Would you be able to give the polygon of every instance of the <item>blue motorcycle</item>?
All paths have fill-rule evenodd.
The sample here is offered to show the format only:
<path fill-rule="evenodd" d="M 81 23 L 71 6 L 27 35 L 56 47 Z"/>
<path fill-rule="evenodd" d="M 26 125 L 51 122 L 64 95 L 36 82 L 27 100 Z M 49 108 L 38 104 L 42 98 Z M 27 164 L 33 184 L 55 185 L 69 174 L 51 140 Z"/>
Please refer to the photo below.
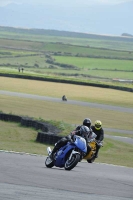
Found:
<path fill-rule="evenodd" d="M 51 168 L 55 166 L 56 167 L 63 168 L 64 166 L 65 170 L 70 170 L 74 168 L 77 164 L 84 156 L 87 152 L 87 148 L 85 139 L 82 137 L 75 135 L 74 134 L 73 141 L 69 142 L 64 146 L 59 149 L 54 155 L 54 159 L 52 159 L 51 160 L 50 155 L 52 151 L 50 147 L 47 148 L 48 156 L 45 161 L 45 163 L 46 167 Z"/>

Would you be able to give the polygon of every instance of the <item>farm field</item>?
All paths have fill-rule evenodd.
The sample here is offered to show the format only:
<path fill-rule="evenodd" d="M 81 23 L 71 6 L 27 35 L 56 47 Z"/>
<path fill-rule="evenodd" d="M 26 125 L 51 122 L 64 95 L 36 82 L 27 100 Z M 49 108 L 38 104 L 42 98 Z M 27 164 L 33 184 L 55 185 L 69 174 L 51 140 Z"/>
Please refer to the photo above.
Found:
<path fill-rule="evenodd" d="M 79 78 L 81 77 L 85 79 L 95 79 L 100 80 L 104 79 L 105 80 L 112 81 L 112 79 L 121 79 L 132 80 L 133 78 L 133 61 L 125 60 L 117 60 L 103 59 L 85 58 L 81 58 L 60 56 L 56 56 L 52 57 L 55 59 L 55 64 L 50 65 L 46 62 L 46 58 L 45 55 L 35 55 L 29 56 L 25 55 L 27 56 L 16 57 L 14 60 L 14 57 L 6 58 L 1 58 L 0 61 L 0 70 L 13 70 L 14 72 L 18 72 L 18 67 L 24 67 L 25 72 L 31 73 L 33 72 L 39 74 L 43 73 L 45 75 L 55 75 L 67 77 L 72 77 Z M 71 69 L 66 67 L 61 67 L 56 64 L 57 63 L 76 66 L 75 67 L 75 69 Z"/>
<path fill-rule="evenodd" d="M 133 83 L 119 82 L 115 82 L 111 79 L 122 79 L 133 80 L 133 40 L 128 38 L 92 37 L 88 38 L 80 37 L 73 37 L 61 35 L 52 35 L 32 33 L 25 30 L 17 30 L 18 32 L 10 30 L 10 32 L 0 29 L 0 72 L 10 74 L 17 74 L 21 75 L 29 74 L 36 76 L 47 76 L 60 77 L 65 79 L 70 78 L 78 80 L 79 82 L 83 80 L 98 82 L 108 82 L 108 84 L 124 86 L 133 88 Z M 125 113 L 115 110 L 107 110 L 98 108 L 81 106 L 68 104 L 62 101 L 59 103 L 33 99 L 29 99 L 5 95 L 0 95 L 0 112 L 9 113 L 25 116 L 32 117 L 39 120 L 58 121 L 62 122 L 62 124 L 67 123 L 74 126 L 81 123 L 85 117 L 90 117 L 93 124 L 97 118 L 102 121 L 103 127 L 124 130 L 133 130 L 133 114 L 126 112 Z M 123 91 L 86 86 L 47 82 L 13 78 L 0 77 L 0 90 L 2 90 L 53 97 L 61 98 L 64 93 L 71 100 L 81 101 L 133 108 L 133 93 Z M 1 149 L 7 148 L 7 150 L 22 151 L 40 154 L 46 154 L 46 149 L 47 145 L 39 144 L 35 142 L 37 131 L 23 127 L 13 123 L 0 121 L 1 129 L 0 137 L 1 139 Z M 103 162 L 123 165 L 132 167 L 132 144 L 125 147 L 124 143 L 105 138 L 104 147 L 101 149 L 100 156 L 97 160 L 99 162 Z M 133 135 L 110 132 L 106 132 L 106 134 L 122 136 L 123 137 L 131 137 Z M 22 72 L 18 72 L 18 68 L 24 68 L 23 74 Z M 126 159 L 126 163 L 122 162 Z M 68 134 L 66 131 L 64 135 Z"/>
<path fill-rule="evenodd" d="M 133 42 L 132 38 L 124 37 L 109 37 L 85 34 L 43 30 L 32 30 L 8 28 L 0 27 L 0 72 L 5 73 L 17 73 L 19 68 L 24 68 L 24 72 L 32 75 L 33 74 L 37 76 L 47 76 L 60 77 L 64 79 L 70 78 L 78 80 L 79 82 L 84 80 L 103 83 L 107 83 L 113 85 L 118 85 L 127 87 L 132 88 L 133 70 L 133 51 L 132 47 Z M 121 79 L 128 81 L 126 82 L 122 82 L 118 80 Z"/>
<path fill-rule="evenodd" d="M 82 69 L 88 69 L 88 70 L 92 69 L 103 70 L 107 70 L 130 71 L 130 73 L 133 69 L 133 61 L 129 60 L 122 60 L 112 59 L 108 59 L 96 58 L 98 59 L 92 58 L 75 57 L 63 56 L 54 56 L 55 62 L 67 64 L 76 66 Z"/>
<path fill-rule="evenodd" d="M 92 57 L 101 57 L 99 56 L 106 58 L 106 57 L 113 58 L 113 57 L 121 59 L 133 59 L 133 50 L 130 50 L 130 48 L 127 50 L 116 50 L 115 48 L 113 49 L 96 48 L 92 46 L 92 47 L 81 45 L 83 46 L 69 44 L 65 43 L 60 43 L 56 42 L 56 39 L 53 43 L 49 41 L 45 42 L 42 41 L 40 42 L 33 41 L 21 40 L 2 39 L 0 37 L 0 45 L 1 49 L 8 49 L 11 51 L 16 48 L 18 50 L 22 49 L 25 51 L 30 51 L 30 50 L 38 52 L 45 52 L 49 53 L 50 52 L 60 54 L 66 54 L 70 55 L 70 54 L 78 56 L 83 56 L 83 57 L 87 56 Z M 57 39 L 58 41 L 58 38 Z"/>
<path fill-rule="evenodd" d="M 83 46 L 87 46 L 91 47 L 100 48 L 112 49 L 129 51 L 133 51 L 133 44 L 132 46 L 133 41 L 132 38 L 122 37 L 116 37 L 104 36 L 92 34 L 86 34 L 69 32 L 49 30 L 41 30 L 37 29 L 35 30 L 31 29 L 31 30 L 7 27 L 0 27 L 0 38 L 2 39 L 21 40 L 33 41 L 37 42 L 60 43 Z"/>
<path fill-rule="evenodd" d="M 113 85 L 118 84 L 125 86 L 133 88 L 132 87 L 132 83 L 120 82 L 116 83 L 112 80 L 117 79 L 133 80 L 133 61 L 131 60 L 126 60 L 108 59 L 96 58 L 98 59 L 90 58 L 62 56 L 51 56 L 51 59 L 54 59 L 54 62 L 51 64 L 47 62 L 47 58 L 45 54 L 34 53 L 28 52 L 29 53 L 18 51 L 19 52 L 11 51 L 10 54 L 13 54 L 9 56 L 5 55 L 0 57 L 0 72 L 10 73 L 10 72 L 14 73 L 18 73 L 18 68 L 24 68 L 24 72 L 31 74 L 47 76 L 47 75 L 56 76 L 67 78 L 79 79 L 83 80 L 83 79 L 88 81 L 90 80 L 104 82 L 108 82 Z M 9 55 L 9 51 L 7 52 Z M 63 64 L 64 66 L 61 65 Z"/>

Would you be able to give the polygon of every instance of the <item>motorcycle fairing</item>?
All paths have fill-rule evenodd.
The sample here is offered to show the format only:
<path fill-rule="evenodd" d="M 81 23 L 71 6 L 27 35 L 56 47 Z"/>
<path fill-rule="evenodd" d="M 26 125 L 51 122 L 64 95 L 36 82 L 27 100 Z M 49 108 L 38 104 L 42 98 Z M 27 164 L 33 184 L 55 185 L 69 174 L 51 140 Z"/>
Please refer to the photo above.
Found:
<path fill-rule="evenodd" d="M 86 158 L 86 160 L 91 158 L 94 154 L 95 151 L 96 153 L 96 143 L 97 142 L 93 141 L 88 144 L 91 146 L 91 150 L 84 158 L 85 160 Z"/>
<path fill-rule="evenodd" d="M 67 143 L 66 145 L 60 148 L 57 152 L 55 156 L 55 160 L 54 165 L 57 167 L 61 167 L 59 168 L 64 167 L 66 160 L 66 155 L 70 152 L 75 148 L 75 145 L 73 144 Z"/>
<path fill-rule="evenodd" d="M 57 167 L 64 167 L 64 165 L 66 161 L 66 157 L 68 156 L 65 156 L 70 154 L 70 151 L 71 153 L 73 149 L 78 148 L 85 153 L 87 152 L 87 148 L 85 139 L 79 136 L 75 135 L 74 138 L 74 142 L 69 142 L 64 146 L 60 148 L 57 152 L 55 156 L 55 160 L 54 165 Z"/>
<path fill-rule="evenodd" d="M 83 138 L 79 136 L 75 136 L 75 141 L 74 142 L 79 149 L 85 153 L 87 152 L 86 140 Z"/>

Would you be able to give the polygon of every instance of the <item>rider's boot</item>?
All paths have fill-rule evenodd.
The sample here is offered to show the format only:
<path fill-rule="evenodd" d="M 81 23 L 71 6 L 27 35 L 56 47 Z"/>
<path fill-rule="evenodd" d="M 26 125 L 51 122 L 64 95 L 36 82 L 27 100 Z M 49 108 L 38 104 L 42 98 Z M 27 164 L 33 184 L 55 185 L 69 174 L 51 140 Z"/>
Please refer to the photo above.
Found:
<path fill-rule="evenodd" d="M 96 149 L 95 158 L 98 158 L 98 153 L 100 148 L 98 148 Z"/>
<path fill-rule="evenodd" d="M 55 152 L 59 149 L 55 146 L 51 153 L 49 157 L 53 160 L 54 160 L 54 156 Z"/>

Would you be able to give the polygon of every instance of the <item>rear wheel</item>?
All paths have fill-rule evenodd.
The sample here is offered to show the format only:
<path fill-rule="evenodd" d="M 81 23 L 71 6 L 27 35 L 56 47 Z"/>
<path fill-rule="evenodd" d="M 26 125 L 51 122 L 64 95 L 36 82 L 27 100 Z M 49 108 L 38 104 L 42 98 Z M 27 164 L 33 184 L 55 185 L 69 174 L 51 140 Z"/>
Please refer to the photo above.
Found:
<path fill-rule="evenodd" d="M 78 154 L 73 154 L 70 160 L 69 161 L 69 157 L 66 161 L 65 166 L 65 170 L 70 170 L 74 168 L 76 166 L 80 159 L 80 155 Z"/>
<path fill-rule="evenodd" d="M 95 160 L 95 156 L 91 157 L 93 158 L 87 160 L 88 163 L 93 163 Z"/>
<path fill-rule="evenodd" d="M 45 164 L 47 168 L 52 168 L 54 165 L 54 161 L 49 157 L 47 157 L 45 161 Z"/>

